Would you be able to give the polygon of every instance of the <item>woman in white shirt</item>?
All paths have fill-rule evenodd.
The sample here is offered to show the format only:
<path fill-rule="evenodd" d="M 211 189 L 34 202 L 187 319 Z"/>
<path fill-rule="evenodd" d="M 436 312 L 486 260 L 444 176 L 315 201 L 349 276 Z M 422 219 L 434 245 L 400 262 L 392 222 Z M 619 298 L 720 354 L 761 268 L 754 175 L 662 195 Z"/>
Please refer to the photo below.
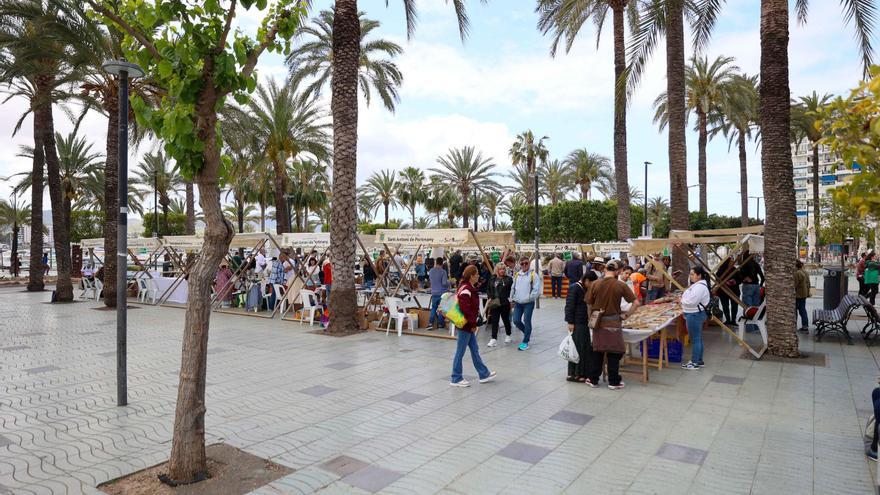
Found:
<path fill-rule="evenodd" d="M 691 269 L 689 276 L 691 284 L 683 294 L 681 299 L 681 303 L 692 347 L 692 357 L 689 362 L 682 364 L 682 368 L 688 370 L 698 370 L 704 366 L 703 357 L 702 327 L 707 318 L 705 310 L 710 301 L 709 274 L 700 266 L 696 266 Z"/>

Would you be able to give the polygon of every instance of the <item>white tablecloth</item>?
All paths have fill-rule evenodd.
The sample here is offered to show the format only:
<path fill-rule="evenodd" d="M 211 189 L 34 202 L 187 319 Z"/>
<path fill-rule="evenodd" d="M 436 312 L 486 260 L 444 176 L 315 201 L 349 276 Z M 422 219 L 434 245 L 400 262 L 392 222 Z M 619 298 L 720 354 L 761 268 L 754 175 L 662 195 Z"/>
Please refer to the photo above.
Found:
<path fill-rule="evenodd" d="M 188 282 L 185 280 L 181 280 L 171 295 L 168 297 L 167 302 L 182 304 L 186 304 L 188 295 Z M 171 277 L 154 277 L 153 280 L 158 288 L 159 297 L 160 296 L 165 293 L 168 288 L 173 284 L 176 279 Z"/>
<path fill-rule="evenodd" d="M 676 315 L 665 322 L 652 329 L 637 329 L 623 328 L 623 333 L 624 341 L 627 343 L 633 344 L 641 342 L 647 339 L 656 333 L 660 332 L 664 328 L 671 324 L 674 320 L 681 315 Z"/>

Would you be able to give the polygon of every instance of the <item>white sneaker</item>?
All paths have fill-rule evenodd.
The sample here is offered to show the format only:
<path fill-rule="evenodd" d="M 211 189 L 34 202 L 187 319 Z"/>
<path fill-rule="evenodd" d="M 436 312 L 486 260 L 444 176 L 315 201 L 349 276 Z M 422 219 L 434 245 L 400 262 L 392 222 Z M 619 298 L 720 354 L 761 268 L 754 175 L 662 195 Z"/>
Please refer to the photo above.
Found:
<path fill-rule="evenodd" d="M 450 382 L 450 386 L 457 387 L 469 387 L 470 383 L 466 380 L 462 379 L 461 381 L 457 382 Z"/>
<path fill-rule="evenodd" d="M 479 380 L 480 383 L 487 383 L 494 380 L 497 375 L 496 371 L 491 371 L 489 375 L 485 378 Z"/>
<path fill-rule="evenodd" d="M 505 336 L 504 343 L 507 344 L 511 343 L 512 341 L 512 340 L 511 336 L 507 335 L 509 336 Z"/>
<path fill-rule="evenodd" d="M 489 347 L 493 347 L 497 346 L 497 342 L 496 339 L 490 339 L 490 340 L 487 345 Z"/>
<path fill-rule="evenodd" d="M 612 390 L 616 390 L 623 389 L 625 386 L 625 384 L 622 380 L 619 385 L 608 385 L 608 388 Z"/>

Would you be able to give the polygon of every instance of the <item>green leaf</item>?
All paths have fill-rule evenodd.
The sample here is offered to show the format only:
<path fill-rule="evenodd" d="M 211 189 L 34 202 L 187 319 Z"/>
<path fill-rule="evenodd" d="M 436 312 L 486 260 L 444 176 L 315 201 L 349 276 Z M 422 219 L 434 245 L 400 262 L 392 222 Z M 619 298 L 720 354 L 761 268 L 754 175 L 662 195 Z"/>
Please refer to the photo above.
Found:
<path fill-rule="evenodd" d="M 267 4 L 267 0 L 256 0 L 256 5 L 259 10 L 263 10 L 266 8 Z"/>
<path fill-rule="evenodd" d="M 237 103 L 241 105 L 245 105 L 249 100 L 249 98 L 246 94 L 240 93 L 234 93 L 234 98 Z"/>
<path fill-rule="evenodd" d="M 161 78 L 166 78 L 170 77 L 173 71 L 173 67 L 171 63 L 166 60 L 162 60 L 157 66 L 157 70 Z"/>

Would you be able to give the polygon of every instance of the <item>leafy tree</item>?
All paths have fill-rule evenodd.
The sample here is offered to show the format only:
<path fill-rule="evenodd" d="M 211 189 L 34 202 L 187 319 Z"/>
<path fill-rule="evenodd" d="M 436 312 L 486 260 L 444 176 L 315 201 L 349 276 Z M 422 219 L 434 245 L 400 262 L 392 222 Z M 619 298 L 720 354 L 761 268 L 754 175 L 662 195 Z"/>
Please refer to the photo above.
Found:
<path fill-rule="evenodd" d="M 400 203 L 397 195 L 398 189 L 398 184 L 396 178 L 396 172 L 388 169 L 373 173 L 367 181 L 360 189 L 359 193 L 369 200 L 372 211 L 375 212 L 380 206 L 384 207 L 384 220 L 386 227 L 389 225 L 389 208 Z"/>
<path fill-rule="evenodd" d="M 535 197 L 533 177 L 537 170 L 537 166 L 546 162 L 549 152 L 544 143 L 549 138 L 544 136 L 536 140 L 534 133 L 530 129 L 519 134 L 510 149 L 509 154 L 514 166 L 519 165 L 524 165 L 528 173 L 528 179 L 525 192 L 526 201 L 532 205 L 535 201 Z"/>
<path fill-rule="evenodd" d="M 378 229 L 396 229 L 400 228 L 400 223 L 398 222 L 391 221 L 387 223 L 362 223 L 358 225 L 358 232 L 368 235 L 375 235 Z"/>
<path fill-rule="evenodd" d="M 540 226 L 541 242 L 569 242 L 584 243 L 613 241 L 618 240 L 617 225 L 617 206 L 615 201 L 562 201 L 554 205 L 541 205 Z M 524 205 L 514 209 L 511 213 L 511 219 L 517 239 L 532 241 L 534 236 L 534 206 Z M 643 213 L 637 206 L 631 206 L 631 223 L 629 237 L 637 235 L 643 223 Z"/>
<path fill-rule="evenodd" d="M 580 148 L 569 153 L 565 159 L 564 163 L 569 167 L 575 183 L 580 189 L 580 199 L 585 200 L 591 200 L 591 192 L 593 185 L 602 181 L 610 181 L 612 177 L 611 163 L 608 158 L 597 153 L 590 152 L 585 148 Z"/>
<path fill-rule="evenodd" d="M 124 51 L 127 57 L 142 66 L 165 95 L 156 108 L 151 108 L 136 94 L 131 99 L 139 125 L 149 128 L 164 142 L 165 152 L 176 161 L 185 177 L 192 177 L 199 188 L 199 199 L 206 223 L 203 249 L 189 276 L 189 289 L 178 397 L 168 476 L 172 481 L 186 483 L 201 479 L 206 471 L 204 432 L 206 357 L 209 324 L 211 283 L 218 265 L 227 252 L 233 233 L 232 226 L 224 219 L 220 205 L 219 177 L 222 165 L 228 166 L 229 159 L 221 159 L 222 135 L 219 131 L 218 109 L 223 107 L 227 96 L 233 96 L 241 105 L 247 101 L 247 92 L 256 88 L 255 68 L 261 54 L 267 50 L 279 52 L 284 50 L 306 13 L 300 3 L 293 0 L 279 0 L 267 9 L 265 0 L 256 2 L 256 10 L 267 11 L 255 38 L 231 27 L 240 4 L 233 2 L 224 7 L 220 2 L 186 3 L 168 0 L 117 3 L 109 0 L 85 0 L 103 21 L 125 33 Z M 240 7 L 250 11 L 255 4 L 251 0 L 243 0 Z"/>
<path fill-rule="evenodd" d="M 445 156 L 438 157 L 437 161 L 440 167 L 431 169 L 434 175 L 451 186 L 459 194 L 456 199 L 460 202 L 464 228 L 469 228 L 469 218 L 471 193 L 475 188 L 483 191 L 496 190 L 499 186 L 494 182 L 495 173 L 491 170 L 496 167 L 491 157 L 484 157 L 482 153 L 471 146 L 450 149 Z"/>
<path fill-rule="evenodd" d="M 185 212 L 177 212 L 170 212 L 166 215 L 162 212 L 162 225 L 160 231 L 161 235 L 186 235 L 186 216 Z M 154 233 L 155 218 L 152 212 L 148 212 L 143 215 L 143 237 L 152 237 Z"/>
<path fill-rule="evenodd" d="M 94 239 L 104 237 L 103 226 L 103 212 L 99 211 L 73 211 L 71 215 L 71 242 L 78 243 L 85 239 Z"/>

